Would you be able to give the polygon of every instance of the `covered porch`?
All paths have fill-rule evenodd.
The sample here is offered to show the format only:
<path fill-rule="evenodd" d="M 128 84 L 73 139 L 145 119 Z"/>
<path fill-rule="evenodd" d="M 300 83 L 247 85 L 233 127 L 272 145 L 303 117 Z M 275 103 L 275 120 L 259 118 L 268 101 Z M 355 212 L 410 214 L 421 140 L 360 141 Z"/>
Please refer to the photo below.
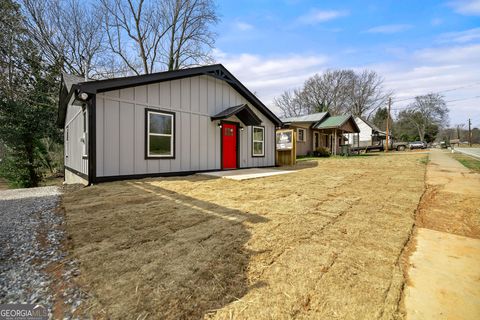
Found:
<path fill-rule="evenodd" d="M 332 155 L 336 155 L 340 153 L 341 144 L 342 145 L 346 144 L 345 134 L 350 133 L 357 134 L 357 142 L 360 130 L 357 125 L 352 116 L 348 115 L 344 115 L 340 116 L 334 116 L 327 118 L 323 121 L 314 125 L 312 128 L 313 134 L 313 147 L 315 151 L 318 147 L 323 147 L 329 149 Z"/>

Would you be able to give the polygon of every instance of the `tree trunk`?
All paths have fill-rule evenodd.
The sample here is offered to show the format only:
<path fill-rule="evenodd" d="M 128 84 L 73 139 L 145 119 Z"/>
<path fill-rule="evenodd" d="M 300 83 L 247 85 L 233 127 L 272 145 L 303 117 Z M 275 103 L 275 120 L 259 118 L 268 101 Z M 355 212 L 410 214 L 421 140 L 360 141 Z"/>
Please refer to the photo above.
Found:
<path fill-rule="evenodd" d="M 34 163 L 34 149 L 33 144 L 30 142 L 26 144 L 25 149 L 28 163 L 27 166 L 29 177 L 29 187 L 37 187 L 39 181 L 38 176 L 35 170 Z"/>

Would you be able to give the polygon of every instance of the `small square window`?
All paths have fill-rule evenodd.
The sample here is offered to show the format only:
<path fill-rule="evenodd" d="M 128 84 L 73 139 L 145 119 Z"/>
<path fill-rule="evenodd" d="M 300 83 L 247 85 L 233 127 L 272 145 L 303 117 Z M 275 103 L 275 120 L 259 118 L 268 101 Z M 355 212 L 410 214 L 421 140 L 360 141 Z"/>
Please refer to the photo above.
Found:
<path fill-rule="evenodd" d="M 225 127 L 224 130 L 224 135 L 227 136 L 234 136 L 234 129 L 229 127 Z"/>

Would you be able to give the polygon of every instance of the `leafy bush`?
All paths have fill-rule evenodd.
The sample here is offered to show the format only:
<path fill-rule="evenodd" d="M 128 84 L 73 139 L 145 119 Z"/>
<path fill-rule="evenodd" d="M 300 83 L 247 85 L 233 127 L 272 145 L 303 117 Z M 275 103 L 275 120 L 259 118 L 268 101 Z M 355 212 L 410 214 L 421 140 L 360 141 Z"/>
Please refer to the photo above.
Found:
<path fill-rule="evenodd" d="M 313 152 L 314 156 L 319 157 L 330 157 L 331 153 L 330 150 L 324 147 L 319 147 Z"/>
<path fill-rule="evenodd" d="M 25 159 L 20 159 L 16 157 L 9 155 L 5 155 L 3 159 L 0 162 L 0 176 L 6 179 L 11 187 L 16 188 L 22 188 L 36 186 L 40 179 L 38 175 L 38 170 L 32 166 L 29 165 Z M 31 172 L 28 167 L 33 167 Z M 32 172 L 34 173 L 32 178 Z"/>

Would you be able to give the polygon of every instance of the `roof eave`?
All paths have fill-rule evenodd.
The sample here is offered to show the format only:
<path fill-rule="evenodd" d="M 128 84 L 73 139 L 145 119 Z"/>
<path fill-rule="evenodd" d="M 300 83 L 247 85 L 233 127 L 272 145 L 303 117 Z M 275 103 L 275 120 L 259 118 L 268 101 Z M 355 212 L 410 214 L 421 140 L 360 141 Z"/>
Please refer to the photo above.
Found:
<path fill-rule="evenodd" d="M 219 79 L 225 81 L 247 99 L 255 107 L 277 126 L 282 126 L 282 121 L 271 111 L 252 93 L 237 79 L 221 64 L 212 65 L 178 70 L 144 75 L 127 77 L 121 78 L 92 81 L 79 83 L 76 86 L 79 92 L 85 92 L 91 94 L 96 94 L 100 92 L 119 89 L 136 86 L 165 81 L 169 81 L 202 75 L 208 75 Z"/>

